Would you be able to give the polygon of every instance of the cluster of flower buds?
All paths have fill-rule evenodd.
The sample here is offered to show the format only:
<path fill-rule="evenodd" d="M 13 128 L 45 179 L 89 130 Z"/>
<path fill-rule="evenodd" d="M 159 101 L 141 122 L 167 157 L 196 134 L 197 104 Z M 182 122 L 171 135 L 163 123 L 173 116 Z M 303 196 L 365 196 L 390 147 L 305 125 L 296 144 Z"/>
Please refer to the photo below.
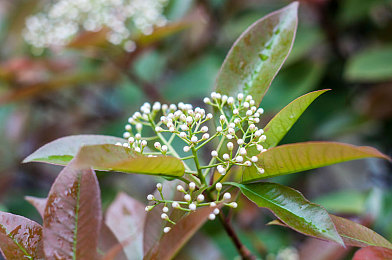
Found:
<path fill-rule="evenodd" d="M 187 189 L 180 185 L 177 186 L 177 191 L 183 194 L 183 200 L 166 200 L 163 195 L 162 191 L 163 187 L 161 183 L 158 183 L 156 186 L 160 194 L 160 199 L 151 194 L 147 195 L 147 200 L 152 202 L 153 204 L 145 207 L 146 212 L 153 210 L 157 205 L 163 204 L 161 218 L 169 223 L 174 225 L 176 224 L 169 216 L 169 206 L 174 210 L 179 210 L 183 211 L 188 212 L 196 211 L 198 207 L 203 207 L 208 206 L 214 208 L 212 212 L 209 216 L 209 220 L 214 220 L 216 215 L 220 213 L 219 207 L 222 205 L 228 206 L 232 208 L 237 208 L 237 202 L 228 202 L 231 198 L 231 193 L 225 192 L 221 197 L 222 184 L 218 182 L 215 186 L 217 193 L 216 201 L 206 202 L 205 197 L 202 193 L 198 192 L 195 182 L 190 182 Z M 168 232 L 172 229 L 168 226 L 163 229 L 166 234 Z"/>

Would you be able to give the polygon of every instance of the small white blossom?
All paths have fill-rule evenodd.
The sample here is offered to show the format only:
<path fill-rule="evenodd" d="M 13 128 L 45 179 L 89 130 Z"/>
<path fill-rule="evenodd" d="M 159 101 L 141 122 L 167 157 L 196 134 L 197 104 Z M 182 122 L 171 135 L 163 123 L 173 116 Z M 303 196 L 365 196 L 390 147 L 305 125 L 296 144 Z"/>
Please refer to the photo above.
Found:
<path fill-rule="evenodd" d="M 189 209 L 193 211 L 195 211 L 197 207 L 196 208 L 196 204 L 192 203 L 190 204 L 189 205 Z"/>
<path fill-rule="evenodd" d="M 161 148 L 161 151 L 164 153 L 166 153 L 168 149 L 169 148 L 165 145 L 164 144 Z"/>
<path fill-rule="evenodd" d="M 222 184 L 218 182 L 219 183 L 216 183 L 215 187 L 217 191 L 220 191 L 222 188 Z"/>
<path fill-rule="evenodd" d="M 207 97 L 206 96 L 203 100 L 204 103 L 206 104 L 210 104 L 211 102 L 211 100 Z"/>
<path fill-rule="evenodd" d="M 198 140 L 197 136 L 192 136 L 191 141 L 193 143 L 197 143 L 198 141 Z"/>
<path fill-rule="evenodd" d="M 147 200 L 151 201 L 155 199 L 153 195 L 152 194 L 148 194 L 150 195 L 147 195 Z"/>
<path fill-rule="evenodd" d="M 258 168 L 258 172 L 261 174 L 262 174 L 266 171 L 262 168 Z"/>
<path fill-rule="evenodd" d="M 220 211 L 218 208 L 215 208 L 213 211 L 214 214 L 217 215 L 221 212 Z"/>
<path fill-rule="evenodd" d="M 243 147 L 242 146 L 239 150 L 239 154 L 242 155 L 246 155 L 247 153 L 246 149 Z"/>
<path fill-rule="evenodd" d="M 179 136 L 184 139 L 185 137 L 186 139 L 187 134 L 184 132 L 180 132 Z"/>
<path fill-rule="evenodd" d="M 213 213 L 209 214 L 209 218 L 208 216 L 209 220 L 214 220 L 216 218 L 215 214 L 214 215 Z"/>
<path fill-rule="evenodd" d="M 127 139 L 128 138 L 132 135 L 128 132 L 124 132 L 123 134 L 123 138 Z"/>
<path fill-rule="evenodd" d="M 179 208 L 180 206 L 181 205 L 177 202 L 173 202 L 172 205 L 173 208 Z"/>
<path fill-rule="evenodd" d="M 204 195 L 201 194 L 197 196 L 197 200 L 199 203 L 204 201 L 205 198 Z"/>
<path fill-rule="evenodd" d="M 161 191 L 162 189 L 162 184 L 161 183 L 157 183 L 156 186 L 157 190 Z"/>
<path fill-rule="evenodd" d="M 221 126 L 218 126 L 216 129 L 216 131 L 219 133 L 223 131 L 221 130 L 223 130 Z"/>
<path fill-rule="evenodd" d="M 184 200 L 188 202 L 191 200 L 191 196 L 189 194 L 185 194 L 187 195 L 184 195 Z"/>
<path fill-rule="evenodd" d="M 250 104 L 248 102 L 244 102 L 243 106 L 246 108 L 249 108 Z"/>
<path fill-rule="evenodd" d="M 171 229 L 170 227 L 166 227 L 163 229 L 164 233 L 168 233 Z"/>
<path fill-rule="evenodd" d="M 241 156 L 237 156 L 235 159 L 236 161 L 240 163 L 243 162 L 243 157 Z"/>
<path fill-rule="evenodd" d="M 141 146 L 144 147 L 148 146 L 147 145 L 147 141 L 146 140 L 142 140 L 141 142 Z"/>
<path fill-rule="evenodd" d="M 155 131 L 158 132 L 158 133 L 163 131 L 163 129 L 161 127 L 157 126 L 156 128 L 155 126 Z"/>
<path fill-rule="evenodd" d="M 133 127 L 129 124 L 128 123 L 125 127 L 125 130 L 130 131 L 132 128 Z"/>
<path fill-rule="evenodd" d="M 227 160 L 231 159 L 230 158 L 229 154 L 225 153 L 226 154 L 223 154 L 222 158 L 227 161 Z"/>
<path fill-rule="evenodd" d="M 196 187 L 196 184 L 194 182 L 190 182 L 188 186 L 189 186 L 189 190 L 192 191 L 194 191 Z"/>
<path fill-rule="evenodd" d="M 207 140 L 210 136 L 208 133 L 204 133 L 206 134 L 203 134 L 202 138 L 203 140 Z"/>
<path fill-rule="evenodd" d="M 133 137 L 129 137 L 128 140 L 129 143 L 132 144 L 136 141 L 135 140 Z"/>
<path fill-rule="evenodd" d="M 212 119 L 213 115 L 210 113 L 209 112 L 206 116 L 207 119 Z"/>
<path fill-rule="evenodd" d="M 135 138 L 138 140 L 142 139 L 141 138 L 141 134 L 140 133 L 136 133 L 138 134 L 135 134 Z"/>
<path fill-rule="evenodd" d="M 210 205 L 210 207 L 216 207 L 216 203 L 215 202 L 211 202 Z"/>
<path fill-rule="evenodd" d="M 225 121 L 226 117 L 224 115 L 220 115 L 220 121 Z"/>
<path fill-rule="evenodd" d="M 264 109 L 263 108 L 259 108 L 257 111 L 257 114 L 258 112 L 261 116 L 264 112 Z"/>
<path fill-rule="evenodd" d="M 180 127 L 182 131 L 188 131 L 189 129 L 187 125 L 181 125 Z"/>
<path fill-rule="evenodd" d="M 240 145 L 244 144 L 244 140 L 242 139 L 238 139 L 237 142 L 238 145 Z"/>
<path fill-rule="evenodd" d="M 259 152 L 262 152 L 264 149 L 262 145 L 257 145 L 256 147 Z"/>
<path fill-rule="evenodd" d="M 142 150 L 138 147 L 135 147 L 134 151 L 135 149 L 135 151 L 140 153 L 141 151 Z"/>
<path fill-rule="evenodd" d="M 224 193 L 223 197 L 225 200 L 229 200 L 231 198 L 231 194 L 227 192 L 225 193 Z"/>
<path fill-rule="evenodd" d="M 238 109 L 234 109 L 233 112 L 234 115 L 238 115 L 239 114 L 239 110 Z"/>
<path fill-rule="evenodd" d="M 162 211 L 165 213 L 167 213 L 169 211 L 168 207 L 164 206 L 166 207 L 163 207 Z"/>
<path fill-rule="evenodd" d="M 261 135 L 259 139 L 259 142 L 263 142 L 267 139 L 266 135 Z"/>
<path fill-rule="evenodd" d="M 238 207 L 238 204 L 236 202 L 232 202 L 228 204 L 229 207 L 236 208 Z"/>
<path fill-rule="evenodd" d="M 222 165 L 218 165 L 217 168 L 218 172 L 222 175 L 226 174 L 226 170 Z"/>
<path fill-rule="evenodd" d="M 244 162 L 245 166 L 249 167 L 253 164 L 249 161 L 246 161 Z"/>
<path fill-rule="evenodd" d="M 217 151 L 215 150 L 214 149 L 211 153 L 212 158 L 213 157 L 217 157 L 218 155 Z"/>
<path fill-rule="evenodd" d="M 237 99 L 240 101 L 242 101 L 244 97 L 245 96 L 241 93 L 240 92 L 237 96 Z"/>
<path fill-rule="evenodd" d="M 258 157 L 256 156 L 252 156 L 251 161 L 255 163 L 258 161 Z"/>
<path fill-rule="evenodd" d="M 162 213 L 161 215 L 161 219 L 165 220 L 169 219 L 168 215 L 166 213 Z"/>
<path fill-rule="evenodd" d="M 233 146 L 234 147 L 232 142 L 229 142 L 227 143 L 227 147 L 229 150 L 233 150 Z"/>
<path fill-rule="evenodd" d="M 184 152 L 189 152 L 190 151 L 190 147 L 188 146 L 184 146 L 183 149 Z"/>
<path fill-rule="evenodd" d="M 208 131 L 208 127 L 206 126 L 204 126 L 199 130 L 204 133 Z"/>
<path fill-rule="evenodd" d="M 230 106 L 231 105 L 234 103 L 234 98 L 232 97 L 228 97 L 227 102 Z"/>
<path fill-rule="evenodd" d="M 184 192 L 184 188 L 180 185 L 177 186 L 177 191 L 182 192 Z"/>

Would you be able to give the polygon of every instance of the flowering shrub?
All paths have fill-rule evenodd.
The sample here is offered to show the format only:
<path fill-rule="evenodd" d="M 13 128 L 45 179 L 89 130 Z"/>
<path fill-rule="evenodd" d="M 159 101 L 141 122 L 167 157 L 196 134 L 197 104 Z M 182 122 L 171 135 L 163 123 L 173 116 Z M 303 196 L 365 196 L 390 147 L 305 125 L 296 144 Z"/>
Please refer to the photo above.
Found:
<path fill-rule="evenodd" d="M 337 243 L 343 246 L 367 247 L 362 253 L 374 250 L 390 253 L 392 246 L 390 242 L 364 226 L 343 218 L 329 214 L 324 208 L 307 200 L 297 190 L 275 183 L 261 181 L 268 178 L 294 173 L 346 161 L 370 157 L 392 160 L 372 147 L 361 147 L 333 142 L 311 142 L 277 145 L 309 105 L 326 90 L 315 91 L 299 97 L 284 108 L 263 127 L 260 122 L 264 111 L 259 106 L 271 82 L 289 54 L 294 37 L 297 23 L 297 2 L 287 7 L 269 15 L 255 23 L 237 40 L 222 66 L 214 91 L 203 101 L 210 108 L 202 108 L 182 103 L 176 104 L 145 103 L 140 110 L 130 117 L 122 138 L 94 135 L 84 135 L 64 137 L 42 147 L 26 158 L 24 162 L 36 161 L 66 166 L 58 176 L 50 191 L 47 199 L 28 198 L 43 216 L 43 226 L 18 216 L 0 212 L 0 237 L 4 242 L 0 247 L 6 258 L 19 257 L 35 258 L 96 259 L 99 253 L 105 259 L 115 257 L 133 259 L 171 259 L 207 219 L 213 220 L 218 219 L 233 242 L 240 256 L 245 259 L 255 259 L 251 252 L 242 244 L 224 211 L 237 207 L 238 190 L 257 205 L 268 209 L 276 215 L 277 219 L 271 223 L 289 227 L 306 235 Z M 109 208 L 103 223 L 99 187 L 94 170 L 144 174 L 160 176 L 169 180 L 158 184 L 155 194 L 146 195 L 150 205 L 145 205 L 121 193 Z M 124 230 L 124 217 L 132 223 L 130 232 Z M 176 150 L 172 144 L 179 141 L 183 143 L 182 150 Z M 206 160 L 205 155 L 210 153 L 211 157 Z M 20 227 L 24 232 L 15 232 Z"/>

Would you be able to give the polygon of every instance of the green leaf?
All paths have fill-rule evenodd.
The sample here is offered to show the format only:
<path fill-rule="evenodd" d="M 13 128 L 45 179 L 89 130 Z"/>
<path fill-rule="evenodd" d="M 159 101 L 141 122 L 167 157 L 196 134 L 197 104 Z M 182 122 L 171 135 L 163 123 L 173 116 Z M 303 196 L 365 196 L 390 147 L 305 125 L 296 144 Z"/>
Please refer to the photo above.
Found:
<path fill-rule="evenodd" d="M 93 170 L 78 168 L 73 161 L 59 173 L 49 193 L 44 214 L 43 228 L 44 240 L 44 250 L 45 254 L 48 259 L 53 259 L 53 255 L 58 259 L 97 259 L 97 249 L 102 218 L 100 192 L 97 178 Z"/>
<path fill-rule="evenodd" d="M 10 214 L 11 213 L 0 212 L 0 259 L 2 253 L 5 259 L 44 259 L 42 236 L 42 227 L 35 222 L 21 216 Z"/>
<path fill-rule="evenodd" d="M 184 174 L 185 170 L 183 162 L 177 158 L 169 156 L 160 156 L 148 157 L 143 155 L 128 148 L 120 146 L 108 144 L 101 145 L 90 145 L 81 147 L 76 157 L 76 164 L 86 167 L 91 167 L 98 170 L 109 171 L 116 171 L 130 173 L 135 173 L 176 177 L 180 177 Z"/>
<path fill-rule="evenodd" d="M 382 47 L 376 47 L 362 51 L 354 56 L 349 60 L 345 69 L 345 77 L 349 80 L 359 82 L 377 82 L 386 81 L 392 79 L 392 46 L 384 46 Z"/>
<path fill-rule="evenodd" d="M 362 214 L 365 210 L 367 195 L 366 193 L 352 190 L 343 190 L 338 192 L 334 192 L 317 198 L 313 201 L 318 204 L 326 208 L 328 212 L 332 212 L 344 214 L 354 214 L 358 215 Z"/>
<path fill-rule="evenodd" d="M 384 159 L 391 161 L 391 158 L 374 148 L 365 146 L 357 146 L 335 142 L 304 142 L 277 146 L 257 155 L 258 159 L 257 166 L 264 169 L 265 172 L 262 174 L 250 171 L 244 171 L 243 176 L 243 182 L 248 182 L 283 175 L 304 171 L 342 162 L 359 159 L 372 157 Z"/>
<path fill-rule="evenodd" d="M 77 153 L 81 147 L 85 145 L 108 144 L 114 144 L 118 142 L 124 143 L 126 140 L 119 138 L 110 136 L 98 135 L 75 135 L 73 136 L 69 136 L 57 139 L 43 146 L 30 155 L 24 159 L 23 163 L 32 162 L 43 162 L 51 164 L 61 165 L 65 166 L 70 162 Z"/>
<path fill-rule="evenodd" d="M 272 183 L 257 183 L 249 184 L 227 183 L 239 188 L 243 194 L 260 207 L 268 208 L 270 210 L 284 223 L 297 231 L 311 236 L 318 237 L 344 245 L 342 239 L 336 230 L 328 213 L 324 208 L 305 199 L 301 193 L 295 190 L 283 185 Z"/>
<path fill-rule="evenodd" d="M 285 107 L 276 115 L 271 119 L 264 129 L 265 134 L 267 138 L 265 142 L 265 148 L 276 147 L 283 138 L 299 118 L 302 114 L 314 100 L 322 94 L 330 89 L 326 89 L 308 93 L 296 99 L 289 104 Z"/>
<path fill-rule="evenodd" d="M 244 95 L 252 95 L 258 106 L 261 101 L 272 81 L 287 57 L 293 45 L 297 24 L 297 15 L 298 3 L 294 2 L 286 7 L 270 14 L 257 21 L 246 30 L 237 40 L 229 52 L 222 66 L 217 78 L 215 89 L 218 92 L 233 96 L 240 92 L 244 93 Z"/>

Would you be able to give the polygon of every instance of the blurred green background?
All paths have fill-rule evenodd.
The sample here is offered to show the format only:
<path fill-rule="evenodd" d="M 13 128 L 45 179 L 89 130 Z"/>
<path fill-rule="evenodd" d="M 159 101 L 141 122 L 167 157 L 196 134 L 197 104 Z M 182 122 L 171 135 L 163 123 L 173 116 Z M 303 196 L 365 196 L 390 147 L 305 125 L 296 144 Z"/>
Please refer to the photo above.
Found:
<path fill-rule="evenodd" d="M 170 0 L 162 11 L 168 23 L 148 33 L 129 36 L 136 45 L 136 49 L 128 52 L 121 46 L 108 42 L 104 36 L 105 28 L 96 32 L 79 31 L 64 47 L 37 48 L 26 42 L 23 36 L 26 29 L 26 18 L 46 10 L 48 4 L 57 1 L 21 0 L 8 1 L 2 0 L 0 6 L 0 209 L 41 221 L 33 207 L 24 200 L 26 195 L 44 197 L 61 168 L 42 164 L 20 164 L 24 158 L 42 145 L 59 137 L 75 134 L 104 134 L 121 136 L 128 117 L 144 103 L 157 100 L 170 103 L 187 102 L 202 106 L 202 98 L 210 93 L 219 68 L 235 39 L 251 24 L 266 14 L 284 6 L 291 1 L 270 0 Z M 372 146 L 392 156 L 392 0 L 302 0 L 300 4 L 299 26 L 293 50 L 262 103 L 266 120 L 295 98 L 310 91 L 326 88 L 333 89 L 314 102 L 282 142 L 286 143 L 315 140 L 325 140 Z M 392 241 L 392 166 L 385 161 L 369 159 L 340 164 L 308 172 L 273 179 L 300 190 L 309 199 L 326 207 L 330 212 L 354 218 L 371 227 Z M 327 243 L 311 239 L 280 227 L 272 227 L 264 225 L 274 217 L 269 212 L 258 209 L 244 199 L 234 217 L 242 238 L 255 254 L 266 259 L 291 259 L 299 255 L 301 259 L 349 259 L 353 249 L 343 249 Z M 208 223 L 180 254 L 179 259 L 233 259 L 237 253 L 219 226 Z M 105 208 L 121 190 L 145 202 L 145 195 L 152 191 L 156 179 L 147 176 L 99 173 L 103 204 Z"/>

